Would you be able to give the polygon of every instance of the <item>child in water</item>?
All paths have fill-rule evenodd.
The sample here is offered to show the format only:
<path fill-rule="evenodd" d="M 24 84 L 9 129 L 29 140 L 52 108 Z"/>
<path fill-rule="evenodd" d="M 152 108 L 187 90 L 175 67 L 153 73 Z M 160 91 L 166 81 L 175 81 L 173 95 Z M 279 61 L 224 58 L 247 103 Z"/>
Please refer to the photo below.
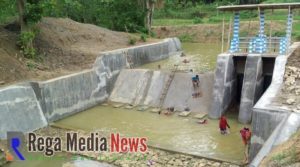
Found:
<path fill-rule="evenodd" d="M 223 136 L 224 135 L 228 133 L 227 130 L 227 126 L 230 130 L 230 127 L 227 121 L 227 118 L 223 115 L 222 115 L 219 121 L 219 124 L 220 132 Z"/>

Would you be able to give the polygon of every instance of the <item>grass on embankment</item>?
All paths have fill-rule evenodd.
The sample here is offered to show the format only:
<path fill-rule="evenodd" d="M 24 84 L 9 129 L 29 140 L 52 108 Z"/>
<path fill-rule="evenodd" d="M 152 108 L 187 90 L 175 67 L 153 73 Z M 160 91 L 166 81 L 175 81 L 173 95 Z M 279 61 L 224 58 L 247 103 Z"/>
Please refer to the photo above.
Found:
<path fill-rule="evenodd" d="M 164 6 L 166 7 L 155 11 L 153 25 L 156 26 L 188 26 L 195 25 L 200 26 L 208 24 L 217 24 L 217 26 L 222 26 L 223 18 L 225 21 L 225 23 L 229 23 L 233 16 L 233 12 L 221 12 L 216 9 L 221 4 L 213 4 L 209 5 L 205 5 L 189 6 L 183 8 L 177 6 L 176 8 L 168 6 Z M 280 27 L 284 27 L 283 29 L 276 31 L 272 31 L 272 35 L 277 36 L 285 36 L 285 29 L 288 10 L 275 10 L 273 11 L 269 10 L 265 10 L 266 26 L 265 31 L 269 36 L 269 29 L 268 25 L 272 19 L 272 22 L 280 23 Z M 293 39 L 299 41 L 300 39 L 300 10 L 294 10 L 293 15 L 294 22 L 293 27 Z M 245 23 L 248 22 L 255 22 L 259 21 L 258 15 L 258 11 L 254 10 L 255 11 L 241 11 L 240 14 L 241 22 Z M 188 34 L 180 34 L 183 38 L 188 39 L 192 39 L 186 36 L 190 35 L 193 36 L 193 34 L 186 33 Z M 246 35 L 247 32 L 240 30 L 241 36 Z M 276 26 L 272 29 L 278 29 Z M 272 0 L 267 2 L 269 3 L 273 1 Z M 288 0 L 289 2 L 294 0 Z"/>

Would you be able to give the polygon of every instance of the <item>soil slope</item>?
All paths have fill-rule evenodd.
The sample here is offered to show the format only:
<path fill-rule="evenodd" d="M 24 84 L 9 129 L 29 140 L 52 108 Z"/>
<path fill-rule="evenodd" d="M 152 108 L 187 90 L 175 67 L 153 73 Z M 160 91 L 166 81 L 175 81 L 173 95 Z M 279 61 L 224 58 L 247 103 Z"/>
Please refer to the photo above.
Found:
<path fill-rule="evenodd" d="M 70 19 L 62 18 L 44 18 L 37 26 L 39 29 L 39 33 L 34 43 L 34 44 L 38 51 L 38 60 L 31 60 L 24 58 L 17 45 L 19 30 L 20 32 L 18 25 L 14 24 L 3 26 L 0 25 L 0 85 L 7 85 L 16 82 L 31 80 L 43 80 L 83 70 L 92 67 L 95 59 L 99 54 L 101 52 L 121 48 L 128 47 L 129 38 L 134 37 L 134 35 L 121 32 L 117 32 L 89 24 L 84 24 L 76 22 Z M 140 42 L 136 44 L 143 44 Z M 151 42 L 155 40 L 150 40 Z"/>
<path fill-rule="evenodd" d="M 153 30 L 157 35 L 158 38 L 179 37 L 180 39 L 187 40 L 187 42 L 221 42 L 222 34 L 222 23 L 217 23 L 219 24 L 200 24 L 196 25 L 176 26 L 157 26 L 153 28 Z M 243 21 L 240 25 L 240 36 L 245 37 L 250 36 L 254 36 L 258 33 L 259 23 L 258 21 Z M 272 22 L 272 33 L 279 31 L 285 31 L 285 27 L 286 23 L 282 22 Z M 225 23 L 224 34 L 224 38 L 225 44 L 227 44 L 228 34 L 229 30 L 230 30 L 228 22 L 226 25 Z M 265 29 L 266 34 L 269 35 L 270 31 L 270 22 L 266 22 Z M 231 38 L 232 36 L 232 27 L 231 29 Z"/>
<path fill-rule="evenodd" d="M 125 33 L 120 32 L 116 32 L 90 24 L 85 24 L 79 23 L 69 19 L 45 18 L 38 25 L 40 32 L 35 43 L 37 48 L 39 49 L 40 53 L 45 54 L 45 64 L 52 68 L 56 68 L 65 67 L 65 69 L 77 69 L 78 66 L 86 68 L 90 66 L 94 61 L 96 56 L 102 51 L 110 50 L 115 49 L 122 47 L 127 47 L 129 35 Z"/>
<path fill-rule="evenodd" d="M 263 160 L 260 166 L 263 167 L 281 167 L 285 166 L 294 167 L 299 167 L 300 165 L 300 131 L 298 131 L 291 139 L 284 143 L 280 145 L 273 149 L 271 153 Z"/>

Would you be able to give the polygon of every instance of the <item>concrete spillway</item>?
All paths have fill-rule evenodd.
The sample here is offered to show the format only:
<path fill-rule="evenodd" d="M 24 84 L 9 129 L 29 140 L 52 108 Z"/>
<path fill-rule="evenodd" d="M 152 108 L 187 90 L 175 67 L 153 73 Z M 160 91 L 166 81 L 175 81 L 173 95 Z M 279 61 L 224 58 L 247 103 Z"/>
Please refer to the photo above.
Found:
<path fill-rule="evenodd" d="M 269 83 L 265 83 L 265 77 L 268 75 L 272 77 L 272 71 L 270 72 L 269 68 L 272 69 L 274 65 L 272 62 L 264 63 L 262 55 L 251 54 L 246 56 L 244 54 L 243 56 L 224 54 L 218 55 L 216 74 L 213 93 L 214 97 L 212 105 L 212 110 L 209 114 L 211 118 L 219 118 L 228 108 L 232 104 L 239 104 L 239 114 L 238 118 L 241 123 L 250 123 L 252 118 L 252 109 L 254 105 L 258 100 L 266 88 L 268 88 Z M 264 66 L 270 67 L 264 72 Z M 275 59 L 274 57 L 269 59 Z"/>
<path fill-rule="evenodd" d="M 160 98 L 164 88 L 167 82 L 170 72 L 156 71 L 141 69 L 136 69 L 132 70 L 122 70 L 115 84 L 115 86 L 110 96 L 109 100 L 115 102 L 126 103 L 134 105 L 144 105 L 156 107 L 160 107 Z M 212 88 L 214 76 L 213 73 L 208 73 L 200 75 L 200 89 L 202 96 L 198 98 L 193 98 L 192 95 L 195 91 L 192 85 L 191 79 L 191 75 L 187 73 L 176 73 L 174 78 L 168 90 L 166 97 L 162 106 L 164 108 L 171 107 L 175 107 L 176 110 L 183 111 L 187 107 L 196 112 L 204 112 L 208 113 L 210 110 L 212 95 Z"/>
<path fill-rule="evenodd" d="M 212 109 L 209 115 L 212 118 L 219 118 L 222 114 L 226 112 L 228 108 L 231 104 L 235 104 L 239 105 L 239 109 L 238 118 L 241 123 L 251 123 L 253 134 L 251 139 L 250 156 L 250 160 L 253 160 L 250 166 L 258 166 L 262 159 L 270 152 L 272 148 L 288 139 L 300 126 L 300 115 L 278 107 L 273 105 L 272 101 L 277 95 L 281 87 L 287 59 L 295 50 L 300 45 L 296 43 L 290 47 L 288 55 L 280 55 L 276 57 L 272 56 L 255 54 L 241 55 L 222 54 L 218 56 L 213 93 L 213 98 Z M 283 131 L 287 133 L 282 134 Z"/>

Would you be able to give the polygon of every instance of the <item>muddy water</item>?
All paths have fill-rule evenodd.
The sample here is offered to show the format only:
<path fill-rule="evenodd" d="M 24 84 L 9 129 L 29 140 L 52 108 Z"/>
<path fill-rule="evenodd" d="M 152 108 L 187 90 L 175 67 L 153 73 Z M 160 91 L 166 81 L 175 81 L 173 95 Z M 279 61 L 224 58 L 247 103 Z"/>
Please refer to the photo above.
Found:
<path fill-rule="evenodd" d="M 185 118 L 175 115 L 171 116 L 161 115 L 147 111 L 137 111 L 133 109 L 129 110 L 120 108 L 115 108 L 107 106 L 99 106 L 59 121 L 55 123 L 60 126 L 91 131 L 118 132 L 126 136 L 147 137 L 150 145 L 197 155 L 222 159 L 239 162 L 243 159 L 243 145 L 239 135 L 239 130 L 244 125 L 238 124 L 237 120 L 233 115 L 229 115 L 229 123 L 231 127 L 231 133 L 225 136 L 220 134 L 218 130 L 218 121 L 214 120 L 208 120 L 208 124 L 204 125 L 198 124 L 196 119 L 189 117 Z"/>
<path fill-rule="evenodd" d="M 215 43 L 182 43 L 182 47 L 186 56 L 182 57 L 179 55 L 173 56 L 167 59 L 147 64 L 137 68 L 156 69 L 158 69 L 158 65 L 160 65 L 162 70 L 163 69 L 171 69 L 174 67 L 174 63 L 179 65 L 179 69 L 185 71 L 192 69 L 197 72 L 203 72 L 212 71 L 216 68 L 215 67 L 217 56 L 221 51 L 221 44 Z M 187 63 L 183 63 L 184 59 L 185 59 L 189 62 Z"/>

